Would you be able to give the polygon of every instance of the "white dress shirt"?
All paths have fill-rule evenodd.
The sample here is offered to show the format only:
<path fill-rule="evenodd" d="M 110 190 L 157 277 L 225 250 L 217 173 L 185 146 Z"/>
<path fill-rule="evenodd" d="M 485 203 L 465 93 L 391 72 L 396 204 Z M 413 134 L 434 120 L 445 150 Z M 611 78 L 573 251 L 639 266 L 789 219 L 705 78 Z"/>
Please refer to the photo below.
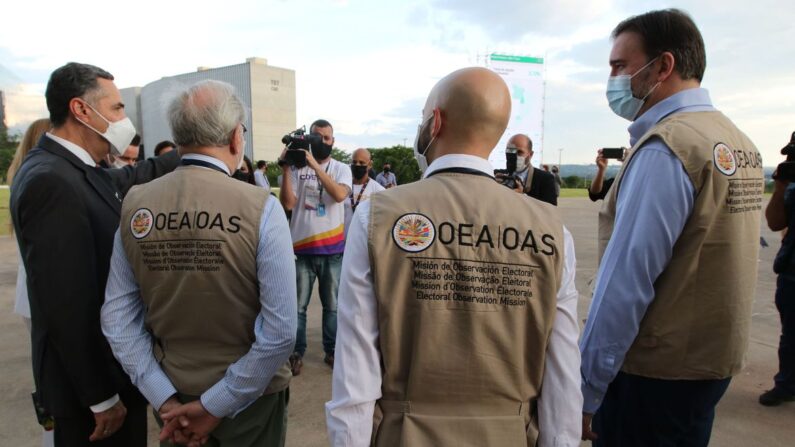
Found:
<path fill-rule="evenodd" d="M 368 250 L 368 237 L 370 200 L 359 205 L 353 217 L 344 255 L 339 289 L 337 339 L 333 377 L 332 400 L 326 404 L 327 424 L 331 446 L 368 446 L 371 438 L 375 402 L 381 397 L 382 373 L 380 366 L 381 355 L 378 348 L 379 332 L 376 301 Z M 573 239 L 564 226 L 564 267 L 560 289 L 557 296 L 557 310 L 547 349 L 542 392 L 538 404 L 540 436 L 538 446 L 580 446 L 582 416 L 582 395 L 580 389 L 580 357 L 577 342 L 579 331 L 577 320 L 578 293 L 574 281 L 576 264 Z M 474 156 L 454 154 L 441 157 L 433 162 L 423 177 L 437 170 L 453 167 L 475 169 L 491 175 L 494 168 L 484 159 Z"/>
<path fill-rule="evenodd" d="M 58 143 L 81 160 L 85 164 L 92 167 L 96 167 L 97 164 L 86 150 L 78 145 L 72 142 L 59 137 L 47 131 L 46 135 L 53 140 Z"/>

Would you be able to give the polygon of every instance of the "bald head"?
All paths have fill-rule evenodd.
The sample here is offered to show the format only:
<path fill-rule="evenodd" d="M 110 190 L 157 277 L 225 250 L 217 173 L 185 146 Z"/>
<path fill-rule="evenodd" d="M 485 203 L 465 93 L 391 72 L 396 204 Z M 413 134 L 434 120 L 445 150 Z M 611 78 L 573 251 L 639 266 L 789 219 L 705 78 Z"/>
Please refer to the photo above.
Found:
<path fill-rule="evenodd" d="M 473 67 L 455 71 L 438 82 L 431 91 L 423 111 L 424 120 L 428 120 L 430 116 L 434 116 L 432 123 L 425 126 L 427 138 L 421 138 L 426 144 L 434 137 L 434 143 L 429 155 L 434 159 L 449 153 L 463 153 L 487 158 L 505 131 L 511 113 L 511 97 L 505 82 L 494 72 L 485 68 Z M 421 144 L 420 150 L 424 149 Z"/>
<path fill-rule="evenodd" d="M 372 168 L 372 161 L 370 151 L 364 148 L 359 148 L 354 151 L 352 155 L 351 166 L 353 177 L 353 184 L 357 185 L 361 185 L 370 180 L 366 173 Z"/>
<path fill-rule="evenodd" d="M 532 141 L 527 135 L 523 134 L 514 134 L 509 140 L 507 144 L 508 147 L 515 147 L 517 150 L 517 155 L 520 157 L 532 157 L 533 153 L 532 146 Z"/>
<path fill-rule="evenodd" d="M 370 163 L 371 159 L 371 155 L 369 151 L 365 148 L 358 148 L 353 152 L 352 159 L 353 161 L 357 161 L 361 163 L 366 165 Z"/>

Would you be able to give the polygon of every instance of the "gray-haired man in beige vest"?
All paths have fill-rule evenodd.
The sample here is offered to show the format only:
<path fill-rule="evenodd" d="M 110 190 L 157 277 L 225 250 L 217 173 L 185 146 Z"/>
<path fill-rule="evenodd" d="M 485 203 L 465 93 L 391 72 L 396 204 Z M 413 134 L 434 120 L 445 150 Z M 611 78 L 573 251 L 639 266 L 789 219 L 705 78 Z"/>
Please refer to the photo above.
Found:
<path fill-rule="evenodd" d="M 493 72 L 482 67 L 455 71 L 436 84 L 426 102 L 414 147 L 424 177 L 420 181 L 380 192 L 356 208 L 348 235 L 340 285 L 336 361 L 334 369 L 332 399 L 326 406 L 329 436 L 333 446 L 460 446 L 575 446 L 579 444 L 581 399 L 579 387 L 576 308 L 578 294 L 574 286 L 574 246 L 571 236 L 563 226 L 556 207 L 516 193 L 495 182 L 488 157 L 507 127 L 511 100 L 506 84 Z"/>
<path fill-rule="evenodd" d="M 204 443 L 214 446 L 267 446 L 284 445 L 290 372 L 286 362 L 294 346 L 297 321 L 295 270 L 293 262 L 283 262 L 293 256 L 285 212 L 266 190 L 238 181 L 230 176 L 243 162 L 245 143 L 245 109 L 230 84 L 206 80 L 187 89 L 172 102 L 167 115 L 182 157 L 182 167 L 156 181 L 131 190 L 123 204 L 120 229 L 116 235 L 105 301 L 102 310 L 102 328 L 119 362 L 165 423 L 160 441 Z"/>
<path fill-rule="evenodd" d="M 708 93 L 700 85 L 707 63 L 702 35 L 690 17 L 679 10 L 663 10 L 628 18 L 613 30 L 614 43 L 610 56 L 611 76 L 606 87 L 609 105 L 616 114 L 633 122 L 629 128 L 632 149 L 607 196 L 599 217 L 600 263 L 595 290 L 581 344 L 584 406 L 583 434 L 597 446 L 708 446 L 715 407 L 729 385 L 730 378 L 743 367 L 756 280 L 763 184 L 762 160 L 753 143 L 726 117 L 712 106 Z"/>

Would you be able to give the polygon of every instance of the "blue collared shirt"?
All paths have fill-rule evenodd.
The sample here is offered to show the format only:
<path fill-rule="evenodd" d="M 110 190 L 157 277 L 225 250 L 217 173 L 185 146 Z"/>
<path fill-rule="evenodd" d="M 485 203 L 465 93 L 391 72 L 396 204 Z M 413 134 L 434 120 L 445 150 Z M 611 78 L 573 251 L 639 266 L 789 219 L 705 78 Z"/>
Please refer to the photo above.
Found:
<path fill-rule="evenodd" d="M 599 266 L 593 298 L 580 344 L 582 359 L 581 371 L 585 413 L 594 413 L 600 406 L 607 388 L 621 368 L 626 354 L 637 335 L 640 323 L 655 295 L 654 283 L 671 259 L 673 248 L 693 209 L 696 191 L 681 162 L 661 139 L 652 138 L 639 147 L 626 168 L 620 185 L 613 232 Z M 630 144 L 634 144 L 662 119 L 674 113 L 708 111 L 715 110 L 705 89 L 697 88 L 682 91 L 656 104 L 629 126 Z"/>
<path fill-rule="evenodd" d="M 379 184 L 385 188 L 391 184 L 395 187 L 397 184 L 396 177 L 393 172 L 386 173 L 382 172 L 377 174 L 376 180 Z"/>
<path fill-rule="evenodd" d="M 225 376 L 201 395 L 201 404 L 215 417 L 232 417 L 245 408 L 261 395 L 276 372 L 284 363 L 293 350 L 297 325 L 297 302 L 294 262 L 283 262 L 294 257 L 286 216 L 276 200 L 271 198 L 266 202 L 260 222 L 256 259 L 261 309 L 255 321 L 255 340 L 249 351 L 227 369 Z M 177 391 L 154 357 L 152 351 L 152 339 L 144 324 L 145 310 L 138 286 L 117 230 L 115 237 L 105 301 L 101 313 L 102 329 L 112 348 L 115 355 L 136 386 L 155 409 L 159 409 L 165 401 Z M 228 173 L 228 168 L 216 158 L 190 154 L 182 157 L 204 160 L 222 168 Z"/>

